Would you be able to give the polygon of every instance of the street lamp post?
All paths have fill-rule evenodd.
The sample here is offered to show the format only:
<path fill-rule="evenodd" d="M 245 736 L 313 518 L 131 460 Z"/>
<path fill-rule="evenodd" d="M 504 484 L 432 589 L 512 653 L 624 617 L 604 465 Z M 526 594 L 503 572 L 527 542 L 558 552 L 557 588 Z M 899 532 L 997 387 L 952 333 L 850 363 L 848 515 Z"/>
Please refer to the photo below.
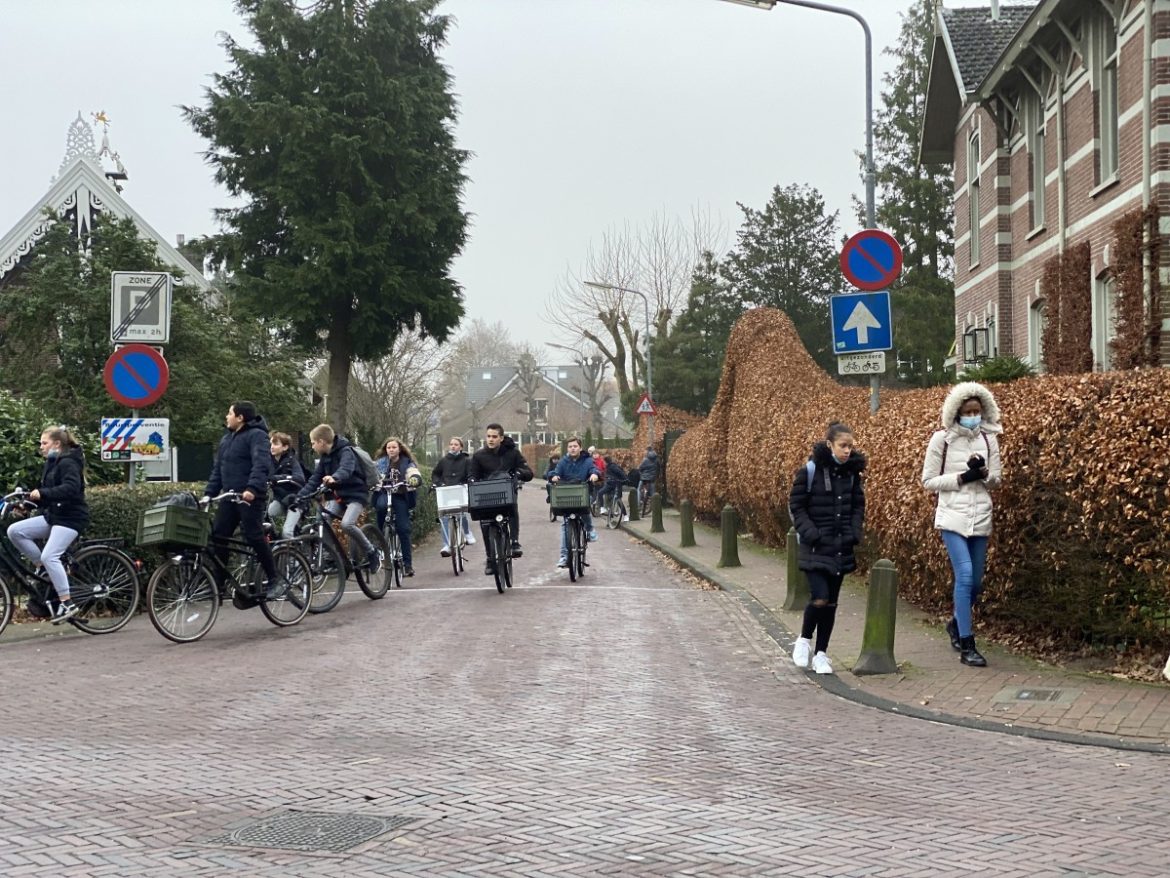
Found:
<path fill-rule="evenodd" d="M 872 43 L 871 31 L 864 17 L 852 9 L 808 0 L 724 0 L 736 4 L 770 11 L 778 4 L 801 7 L 847 16 L 858 22 L 864 31 L 865 43 L 865 71 L 866 143 L 865 176 L 866 195 L 865 202 L 867 228 L 876 228 L 875 185 L 875 168 L 873 154 Z M 873 374 L 870 379 L 871 389 L 870 412 L 877 412 L 879 400 L 879 377 Z"/>
<path fill-rule="evenodd" d="M 611 284 L 591 281 L 583 281 L 584 285 L 592 288 L 632 294 L 638 296 L 643 300 L 645 313 L 645 350 L 647 395 L 653 405 L 653 398 L 650 312 L 648 297 L 640 291 Z M 655 437 L 654 420 L 654 415 L 650 413 L 648 423 L 649 444 L 653 445 Z"/>

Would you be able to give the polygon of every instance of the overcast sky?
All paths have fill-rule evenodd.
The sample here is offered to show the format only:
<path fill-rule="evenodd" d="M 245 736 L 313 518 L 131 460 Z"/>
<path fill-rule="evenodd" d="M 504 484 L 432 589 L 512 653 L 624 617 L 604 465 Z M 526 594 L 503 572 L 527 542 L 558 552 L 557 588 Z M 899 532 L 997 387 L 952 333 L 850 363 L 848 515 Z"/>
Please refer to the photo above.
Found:
<path fill-rule="evenodd" d="M 780 5 L 770 13 L 717 0 L 447 0 L 441 10 L 456 17 L 445 54 L 460 102 L 459 145 L 473 152 L 464 203 L 473 216 L 468 245 L 454 266 L 470 317 L 507 318 L 516 339 L 539 343 L 551 335 L 539 317 L 543 301 L 567 271 L 579 269 L 589 245 L 610 228 L 647 223 L 656 212 L 686 217 L 698 206 L 725 223 L 729 245 L 740 222 L 736 201 L 760 207 L 775 184 L 808 183 L 822 192 L 846 233 L 857 230 L 849 197 L 864 195 L 853 153 L 864 146 L 864 42 L 860 26 L 843 16 Z M 166 239 L 214 233 L 213 209 L 227 202 L 200 156 L 204 145 L 180 117 L 178 105 L 201 102 L 209 73 L 227 67 L 216 32 L 248 36 L 229 0 L 0 0 L 0 71 L 5 121 L 0 128 L 0 237 L 44 195 L 64 153 L 66 128 L 79 112 L 106 111 L 112 121 L 109 139 L 131 175 L 123 195 Z M 837 0 L 864 13 L 874 36 L 875 102 L 890 61 L 881 51 L 897 39 L 900 14 L 911 0 Z"/>

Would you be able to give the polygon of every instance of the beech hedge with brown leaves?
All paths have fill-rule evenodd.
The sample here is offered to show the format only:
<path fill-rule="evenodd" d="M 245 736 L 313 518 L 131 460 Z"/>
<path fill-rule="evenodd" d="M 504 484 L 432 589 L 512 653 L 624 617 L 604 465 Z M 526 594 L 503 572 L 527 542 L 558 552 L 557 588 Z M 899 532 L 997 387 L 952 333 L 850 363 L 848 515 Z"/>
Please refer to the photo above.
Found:
<path fill-rule="evenodd" d="M 1170 372 L 1161 368 L 1121 372 L 1039 377 L 990 386 L 1002 410 L 1003 485 L 997 490 L 981 620 L 999 629 L 1072 644 L 1095 641 L 1165 643 L 1170 603 Z M 866 532 L 861 561 L 889 558 L 898 568 L 901 595 L 924 607 L 949 612 L 952 586 L 949 562 L 933 523 L 935 497 L 920 486 L 927 439 L 940 426 L 939 411 L 949 387 L 904 391 L 883 390 L 879 412 L 869 413 L 869 389 L 839 386 L 812 361 L 786 315 L 770 308 L 745 313 L 731 334 L 719 392 L 709 416 L 674 444 L 666 472 L 673 500 L 691 499 L 698 514 L 715 518 L 725 503 L 736 507 L 745 528 L 765 544 L 781 545 L 790 526 L 786 506 L 791 483 L 831 420 L 851 425 L 860 450 L 868 456 Z"/>

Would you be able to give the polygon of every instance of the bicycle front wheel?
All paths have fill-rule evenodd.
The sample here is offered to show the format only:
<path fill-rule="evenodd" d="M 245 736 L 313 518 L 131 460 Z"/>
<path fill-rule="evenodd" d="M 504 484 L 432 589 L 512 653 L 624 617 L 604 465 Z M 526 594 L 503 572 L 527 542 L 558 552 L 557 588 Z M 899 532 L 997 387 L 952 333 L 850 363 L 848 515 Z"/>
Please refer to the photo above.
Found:
<path fill-rule="evenodd" d="M 312 574 L 312 595 L 308 612 L 315 614 L 328 612 L 338 604 L 344 595 L 347 578 L 344 558 L 336 542 L 326 539 L 316 539 L 307 544 L 301 543 Z"/>
<path fill-rule="evenodd" d="M 451 561 L 454 573 L 457 577 L 460 574 L 463 536 L 461 516 L 448 516 L 447 523 L 451 553 Z"/>
<path fill-rule="evenodd" d="M 0 578 L 0 632 L 1 634 L 9 623 L 13 614 L 14 608 L 13 594 L 7 582 L 2 578 Z"/>
<path fill-rule="evenodd" d="M 134 562 L 124 553 L 110 546 L 92 545 L 81 549 L 74 555 L 70 571 L 70 583 L 71 597 L 80 610 L 70 621 L 78 629 L 91 634 L 113 633 L 124 627 L 134 615 L 140 600 L 140 584 Z"/>
<path fill-rule="evenodd" d="M 569 573 L 571 582 L 575 582 L 577 578 L 577 569 L 576 560 L 578 553 L 580 534 L 578 523 L 575 519 L 568 521 L 567 534 L 567 556 Z"/>
<path fill-rule="evenodd" d="M 370 572 L 364 558 L 358 559 L 363 553 L 356 540 L 350 539 L 351 557 L 355 566 L 359 564 L 363 565 L 357 576 L 359 586 L 365 595 L 373 601 L 384 597 L 389 587 L 393 563 L 385 537 L 374 523 L 366 523 L 361 530 L 376 551 L 380 553 L 383 560 L 379 570 L 375 573 Z"/>
<path fill-rule="evenodd" d="M 153 573 L 147 585 L 146 595 L 148 615 L 155 628 L 164 637 L 177 643 L 193 642 L 203 637 L 214 625 L 220 606 L 220 595 L 211 571 L 204 562 L 180 556 L 166 559 Z"/>
<path fill-rule="evenodd" d="M 404 569 L 404 562 L 400 539 L 396 531 L 391 531 L 387 534 L 383 534 L 387 547 L 385 564 L 389 567 L 389 574 L 395 588 L 401 588 Z"/>
<path fill-rule="evenodd" d="M 273 548 L 273 559 L 277 575 L 287 580 L 289 588 L 282 596 L 271 600 L 265 599 L 260 602 L 261 611 L 270 622 L 281 627 L 291 626 L 301 621 L 309 611 L 313 595 L 313 575 L 309 563 L 300 550 L 291 545 L 278 545 Z"/>
<path fill-rule="evenodd" d="M 570 564 L 575 565 L 578 578 L 583 577 L 585 573 L 585 559 L 588 543 L 588 535 L 584 523 L 579 521 L 577 525 L 577 550 L 570 559 Z"/>
<path fill-rule="evenodd" d="M 501 594 L 505 592 L 507 585 L 504 572 L 505 558 L 505 537 L 503 528 L 497 524 L 492 527 L 491 534 L 493 553 L 495 559 L 494 570 L 494 578 L 497 590 Z"/>

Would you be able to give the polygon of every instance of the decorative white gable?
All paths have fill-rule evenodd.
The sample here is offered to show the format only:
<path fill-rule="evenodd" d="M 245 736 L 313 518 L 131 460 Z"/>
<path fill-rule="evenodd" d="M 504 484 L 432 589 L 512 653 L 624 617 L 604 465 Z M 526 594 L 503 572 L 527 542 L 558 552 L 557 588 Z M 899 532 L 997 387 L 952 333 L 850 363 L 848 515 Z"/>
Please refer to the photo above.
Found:
<path fill-rule="evenodd" d="M 160 259 L 175 269 L 176 281 L 193 283 L 201 289 L 210 290 L 211 286 L 200 271 L 184 257 L 128 204 L 102 170 L 100 157 L 94 143 L 93 129 L 79 114 L 68 131 L 65 158 L 48 191 L 9 232 L 0 239 L 0 280 L 13 270 L 45 234 L 52 223 L 45 210 L 59 217 L 72 216 L 78 238 L 88 237 L 98 212 L 133 220 L 142 238 L 155 242 Z"/>

